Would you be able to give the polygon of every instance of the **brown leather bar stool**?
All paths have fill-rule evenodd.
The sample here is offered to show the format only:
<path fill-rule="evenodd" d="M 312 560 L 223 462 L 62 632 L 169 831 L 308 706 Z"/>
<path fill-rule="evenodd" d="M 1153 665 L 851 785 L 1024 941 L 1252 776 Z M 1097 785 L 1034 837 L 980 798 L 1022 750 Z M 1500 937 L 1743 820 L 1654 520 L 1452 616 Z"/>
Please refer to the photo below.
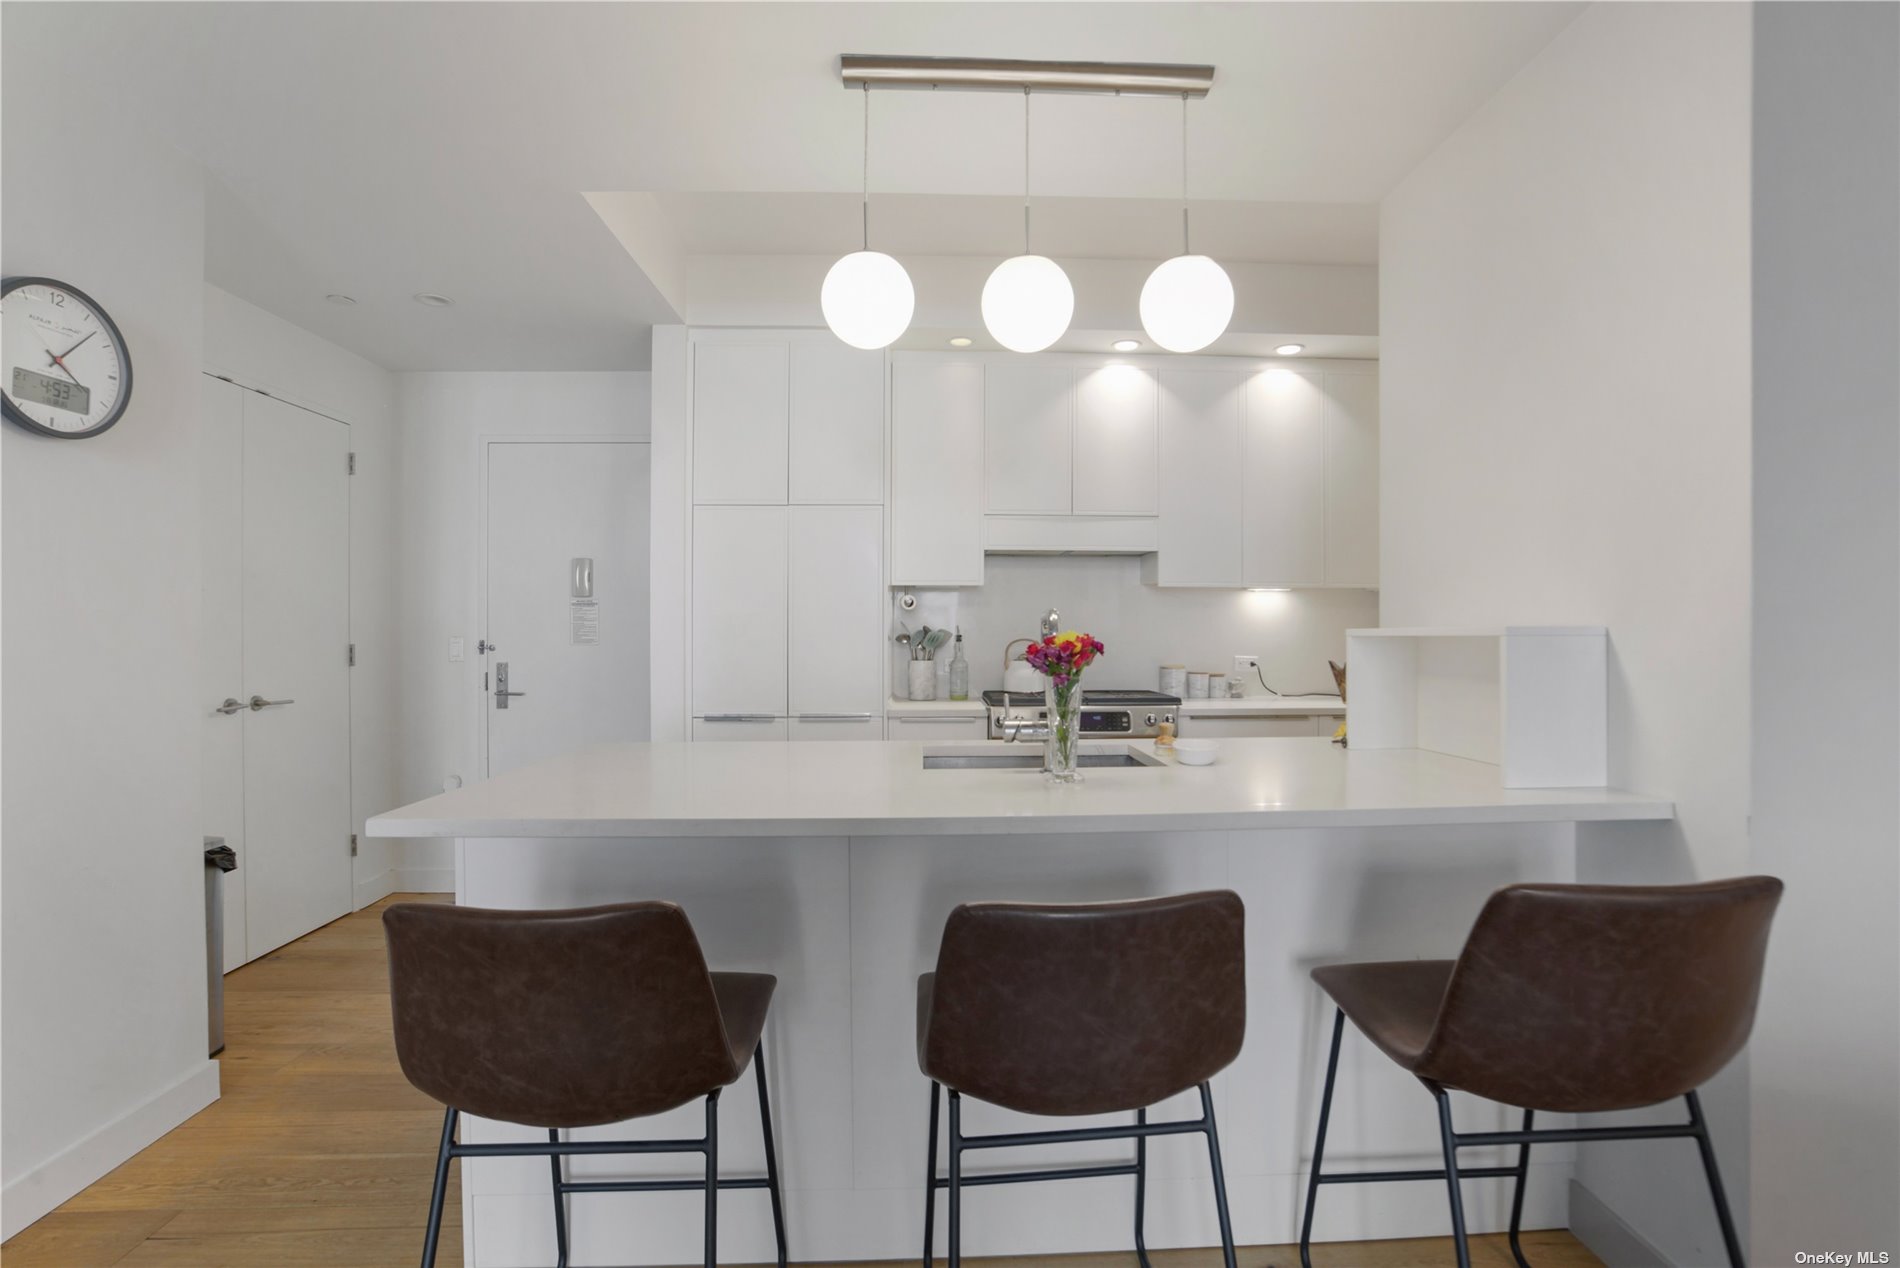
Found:
<path fill-rule="evenodd" d="M 1518 1240 L 1531 1144 L 1688 1137 L 1696 1140 L 1732 1268 L 1744 1262 L 1696 1090 L 1739 1052 L 1752 1028 L 1771 919 L 1784 886 L 1774 877 L 1749 877 L 1701 884 L 1657 887 L 1527 884 L 1502 888 L 1486 902 L 1457 960 L 1324 965 L 1311 974 L 1337 1005 L 1301 1233 L 1301 1262 L 1308 1268 L 1315 1200 L 1321 1184 L 1441 1179 L 1447 1182 L 1458 1265 L 1470 1268 L 1460 1178 L 1511 1176 L 1515 1179 L 1509 1242 L 1519 1268 L 1530 1268 Z M 1323 1174 L 1321 1168 L 1344 1021 L 1348 1018 L 1388 1056 L 1419 1079 L 1437 1100 L 1445 1169 Z M 1686 1102 L 1687 1123 L 1532 1131 L 1534 1113 L 1608 1112 L 1658 1104 L 1681 1096 Z M 1452 1088 L 1523 1109 L 1522 1129 L 1509 1132 L 1455 1132 L 1447 1092 Z M 1459 1168 L 1458 1149 L 1517 1144 L 1515 1167 Z"/>
<path fill-rule="evenodd" d="M 568 1264 L 566 1200 L 570 1194 L 701 1189 L 705 1192 L 704 1264 L 715 1266 L 717 1193 L 720 1189 L 765 1188 L 770 1193 L 780 1268 L 786 1264 L 786 1241 L 761 1037 L 776 979 L 764 974 L 709 971 L 684 911 L 672 903 L 649 901 L 564 911 L 508 911 L 421 904 L 396 904 L 385 912 L 396 1048 L 409 1082 L 447 1106 L 422 1257 L 423 1268 L 435 1262 L 450 1159 L 476 1157 L 547 1156 L 550 1164 L 559 1265 Z M 749 1060 L 754 1068 L 764 1136 L 766 1176 L 723 1179 L 718 1175 L 718 1105 L 721 1091 L 741 1076 Z M 705 1180 L 568 1182 L 560 1159 L 573 1155 L 699 1153 L 705 1157 Z M 560 1129 L 593 1126 L 656 1114 L 704 1097 L 705 1135 L 695 1140 L 562 1141 Z M 548 1143 L 460 1144 L 455 1140 L 458 1118 L 463 1112 L 547 1130 Z"/>
<path fill-rule="evenodd" d="M 936 1191 L 948 1188 L 948 1264 L 960 1268 L 961 1193 L 963 1186 L 1124 1175 L 1135 1177 L 1134 1239 L 1142 1265 L 1148 1265 L 1143 1229 L 1147 1138 L 1196 1132 L 1206 1136 L 1226 1268 L 1236 1263 L 1209 1079 L 1235 1059 L 1245 1034 L 1244 907 L 1233 892 L 1215 891 L 1129 902 L 1065 905 L 981 903 L 958 906 L 945 923 L 936 970 L 918 980 L 917 1042 L 919 1065 L 931 1081 L 924 1248 L 925 1268 L 932 1260 Z M 968 1150 L 1131 1138 L 1137 1143 L 1134 1163 L 965 1176 L 962 1157 Z M 1054 1117 L 1133 1111 L 1135 1122 L 1125 1126 L 966 1136 L 961 1127 L 961 1098 L 966 1094 L 1018 1112 Z M 1203 1110 L 1199 1119 L 1150 1124 L 1147 1107 L 1197 1086 Z M 935 1173 L 941 1088 L 949 1087 L 949 1175 Z"/>

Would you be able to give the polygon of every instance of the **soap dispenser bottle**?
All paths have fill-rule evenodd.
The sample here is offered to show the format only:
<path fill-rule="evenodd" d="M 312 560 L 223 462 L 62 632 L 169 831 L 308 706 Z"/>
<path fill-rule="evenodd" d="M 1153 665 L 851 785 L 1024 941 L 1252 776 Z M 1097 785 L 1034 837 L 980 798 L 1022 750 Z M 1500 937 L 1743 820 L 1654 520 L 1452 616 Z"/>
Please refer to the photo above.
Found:
<path fill-rule="evenodd" d="M 948 668 L 948 698 L 953 701 L 963 701 L 969 699 L 969 666 L 964 654 L 963 641 L 959 626 L 955 639 L 953 656 Z"/>

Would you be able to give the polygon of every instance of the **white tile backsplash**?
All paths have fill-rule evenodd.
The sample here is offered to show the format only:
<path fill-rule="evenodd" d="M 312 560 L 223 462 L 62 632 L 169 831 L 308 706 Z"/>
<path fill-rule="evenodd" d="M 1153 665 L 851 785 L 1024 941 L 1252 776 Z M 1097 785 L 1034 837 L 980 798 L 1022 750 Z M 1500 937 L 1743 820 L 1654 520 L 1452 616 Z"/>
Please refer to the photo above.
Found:
<path fill-rule="evenodd" d="M 1173 663 L 1226 674 L 1236 653 L 1257 654 L 1267 683 L 1282 693 L 1335 690 L 1326 661 L 1345 659 L 1345 630 L 1378 625 L 1378 593 L 1359 590 L 1306 590 L 1277 592 L 1164 588 L 1142 584 L 1138 556 L 992 556 L 987 558 L 984 586 L 958 589 L 894 589 L 891 594 L 892 638 L 902 622 L 916 633 L 923 625 L 961 627 L 971 671 L 971 694 L 1001 686 L 1004 645 L 1011 639 L 1036 636 L 1041 613 L 1053 605 L 1060 613 L 1063 627 L 1090 631 L 1105 643 L 1108 653 L 1090 672 L 1091 681 L 1102 687 L 1156 688 L 1160 664 Z M 901 651 L 893 645 L 893 685 L 902 696 L 907 672 Z M 907 592 L 919 600 L 913 612 L 902 612 L 898 599 Z M 952 648 L 948 645 L 938 657 L 938 675 L 946 675 Z"/>

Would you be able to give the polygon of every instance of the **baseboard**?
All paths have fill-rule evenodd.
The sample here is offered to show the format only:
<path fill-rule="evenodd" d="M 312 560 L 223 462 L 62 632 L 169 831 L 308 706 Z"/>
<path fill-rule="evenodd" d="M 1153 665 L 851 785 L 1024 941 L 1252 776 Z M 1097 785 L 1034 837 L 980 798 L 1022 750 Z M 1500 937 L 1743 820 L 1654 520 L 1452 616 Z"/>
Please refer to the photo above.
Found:
<path fill-rule="evenodd" d="M 9 1239 L 219 1098 L 219 1064 L 209 1058 L 177 1082 L 0 1189 L 0 1240 Z"/>
<path fill-rule="evenodd" d="M 453 866 L 435 867 L 414 867 L 403 866 L 392 869 L 394 886 L 391 892 L 414 893 L 453 893 L 455 889 L 455 870 Z"/>
<path fill-rule="evenodd" d="M 397 878 L 396 869 L 387 869 L 375 876 L 355 883 L 353 891 L 353 910 L 361 910 L 397 891 Z"/>
<path fill-rule="evenodd" d="M 1669 1260 L 1588 1189 L 1573 1179 L 1569 1188 L 1569 1223 L 1572 1234 L 1610 1268 L 1674 1268 Z"/>

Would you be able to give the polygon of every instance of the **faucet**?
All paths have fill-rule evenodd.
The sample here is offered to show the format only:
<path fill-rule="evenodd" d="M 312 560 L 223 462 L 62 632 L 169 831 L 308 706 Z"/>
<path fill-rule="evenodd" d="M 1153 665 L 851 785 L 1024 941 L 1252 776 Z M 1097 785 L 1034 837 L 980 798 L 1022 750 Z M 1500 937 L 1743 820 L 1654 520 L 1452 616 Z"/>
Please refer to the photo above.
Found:
<path fill-rule="evenodd" d="M 1005 717 L 1000 724 L 1005 741 L 1012 742 L 1019 740 L 1038 741 L 1048 741 L 1053 735 L 1051 723 L 1046 719 L 1032 719 L 1020 717 Z"/>

